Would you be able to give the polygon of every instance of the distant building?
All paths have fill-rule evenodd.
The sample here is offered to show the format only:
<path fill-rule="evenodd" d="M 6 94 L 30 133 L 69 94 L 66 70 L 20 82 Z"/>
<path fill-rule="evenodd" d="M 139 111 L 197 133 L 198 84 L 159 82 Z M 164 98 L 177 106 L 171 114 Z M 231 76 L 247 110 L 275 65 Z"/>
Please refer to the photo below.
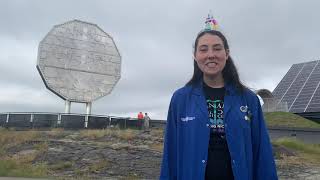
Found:
<path fill-rule="evenodd" d="M 287 103 L 281 102 L 276 98 L 274 96 L 271 91 L 270 91 L 266 89 L 261 89 L 254 92 L 261 98 L 260 102 L 262 106 L 263 112 L 269 112 L 280 111 L 287 112 L 288 110 Z M 262 99 L 263 103 L 261 100 Z"/>

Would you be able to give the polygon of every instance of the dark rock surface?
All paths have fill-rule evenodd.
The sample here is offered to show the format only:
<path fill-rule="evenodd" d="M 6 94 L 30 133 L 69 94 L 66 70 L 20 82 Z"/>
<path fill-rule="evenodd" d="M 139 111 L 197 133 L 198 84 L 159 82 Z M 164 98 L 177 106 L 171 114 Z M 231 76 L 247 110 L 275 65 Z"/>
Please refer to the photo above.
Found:
<path fill-rule="evenodd" d="M 65 135 L 57 138 L 50 137 L 44 131 L 42 140 L 30 141 L 8 149 L 8 154 L 11 155 L 26 153 L 35 148 L 36 145 L 45 144 L 46 148 L 43 152 L 38 154 L 34 161 L 34 164 L 41 163 L 47 164 L 50 170 L 50 176 L 69 178 L 100 179 L 105 178 L 128 179 L 157 179 L 159 176 L 159 170 L 162 154 L 161 149 L 152 148 L 153 144 L 158 144 L 160 146 L 163 142 L 162 137 L 158 137 L 151 133 L 135 131 L 139 133 L 134 134 L 133 139 L 123 139 L 112 136 L 99 138 L 93 140 L 85 137 L 84 138 L 80 138 L 76 131 L 64 131 Z"/>

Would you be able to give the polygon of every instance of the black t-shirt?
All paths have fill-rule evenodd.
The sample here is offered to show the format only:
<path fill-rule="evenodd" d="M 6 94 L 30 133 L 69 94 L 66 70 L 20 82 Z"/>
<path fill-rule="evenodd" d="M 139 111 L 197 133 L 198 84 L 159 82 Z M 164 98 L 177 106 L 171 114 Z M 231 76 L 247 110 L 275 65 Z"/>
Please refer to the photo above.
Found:
<path fill-rule="evenodd" d="M 224 122 L 224 116 L 223 112 L 224 102 L 225 88 L 212 88 L 208 86 L 204 83 L 204 87 L 203 88 L 206 98 L 207 105 L 208 109 L 209 117 L 208 123 L 210 128 L 210 138 L 208 152 L 208 157 L 206 169 L 205 180 L 234 180 L 231 164 L 231 160 L 229 151 L 225 135 Z"/>

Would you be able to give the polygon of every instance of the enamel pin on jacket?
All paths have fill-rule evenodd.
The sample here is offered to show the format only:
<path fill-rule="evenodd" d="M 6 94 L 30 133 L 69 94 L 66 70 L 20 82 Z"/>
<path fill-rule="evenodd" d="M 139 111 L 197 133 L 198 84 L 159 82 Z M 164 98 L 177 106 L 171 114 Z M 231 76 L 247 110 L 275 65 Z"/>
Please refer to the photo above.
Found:
<path fill-rule="evenodd" d="M 208 146 L 210 134 L 207 105 L 202 88 L 202 81 L 195 86 L 186 86 L 176 91 L 173 95 L 170 104 L 168 115 L 165 135 L 163 157 L 160 178 L 162 180 L 168 179 L 172 180 L 176 179 L 183 180 L 203 180 L 205 177 L 206 164 L 208 152 Z M 231 158 L 232 169 L 235 180 L 276 180 L 278 179 L 270 142 L 258 97 L 252 91 L 246 90 L 241 96 L 232 85 L 226 85 L 226 94 L 224 98 L 224 109 L 225 131 Z"/>

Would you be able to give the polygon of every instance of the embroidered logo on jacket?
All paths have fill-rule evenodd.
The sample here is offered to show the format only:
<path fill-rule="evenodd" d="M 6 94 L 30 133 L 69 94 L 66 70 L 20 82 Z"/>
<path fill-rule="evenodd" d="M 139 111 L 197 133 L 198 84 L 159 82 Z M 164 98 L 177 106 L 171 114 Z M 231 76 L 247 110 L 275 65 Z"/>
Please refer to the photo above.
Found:
<path fill-rule="evenodd" d="M 247 121 L 250 121 L 252 117 L 252 114 L 247 105 L 245 106 L 241 106 L 240 109 L 241 112 L 245 113 L 244 119 Z"/>
<path fill-rule="evenodd" d="M 188 116 L 184 118 L 181 118 L 181 121 L 186 122 L 190 121 L 195 119 L 195 117 L 188 117 Z"/>

